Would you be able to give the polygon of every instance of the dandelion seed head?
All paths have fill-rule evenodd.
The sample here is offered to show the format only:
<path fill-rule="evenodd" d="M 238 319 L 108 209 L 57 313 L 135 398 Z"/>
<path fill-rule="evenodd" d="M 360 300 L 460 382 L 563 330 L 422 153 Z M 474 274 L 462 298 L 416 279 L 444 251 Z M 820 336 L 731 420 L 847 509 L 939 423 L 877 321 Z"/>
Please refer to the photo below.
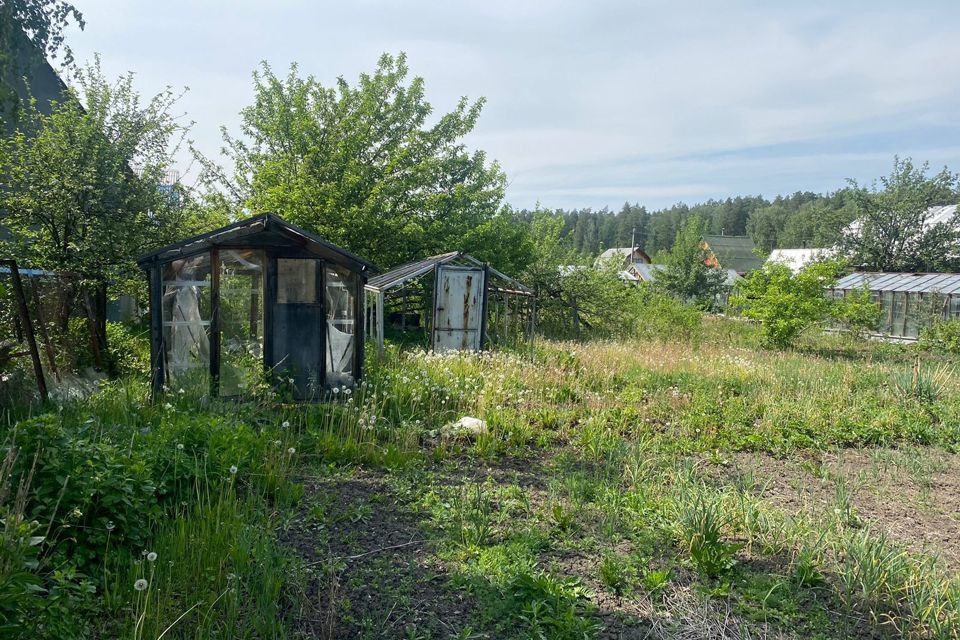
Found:
<path fill-rule="evenodd" d="M 146 590 L 148 586 L 147 580 L 141 578 L 135 581 L 134 585 L 134 589 L 139 592 Z"/>
<path fill-rule="evenodd" d="M 282 428 L 289 428 L 290 424 L 290 422 L 288 421 L 283 421 L 281 425 Z"/>
<path fill-rule="evenodd" d="M 294 447 L 290 447 L 287 451 L 288 454 L 293 455 L 296 451 Z"/>
<path fill-rule="evenodd" d="M 149 552 L 146 557 L 149 562 L 153 562 L 156 561 L 157 557 L 157 553 L 155 552 Z"/>
<path fill-rule="evenodd" d="M 237 473 L 238 469 L 239 468 L 235 465 L 232 465 L 229 470 L 231 474 L 231 475 L 235 475 Z"/>

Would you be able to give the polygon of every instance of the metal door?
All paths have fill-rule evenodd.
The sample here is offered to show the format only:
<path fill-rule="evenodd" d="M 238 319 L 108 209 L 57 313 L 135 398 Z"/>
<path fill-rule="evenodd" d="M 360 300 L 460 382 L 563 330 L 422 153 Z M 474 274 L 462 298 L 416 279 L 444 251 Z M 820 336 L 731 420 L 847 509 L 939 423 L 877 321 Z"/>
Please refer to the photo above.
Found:
<path fill-rule="evenodd" d="M 322 271 L 320 260 L 278 258 L 276 262 L 272 304 L 273 316 L 271 362 L 267 362 L 284 386 L 291 388 L 296 399 L 313 399 L 319 396 L 323 389 L 323 377 L 324 329 L 326 322 L 322 291 Z"/>
<path fill-rule="evenodd" d="M 447 265 L 439 265 L 436 272 L 434 304 L 433 349 L 438 352 L 453 350 L 479 350 L 482 343 L 482 325 L 485 283 L 484 268 Z"/>

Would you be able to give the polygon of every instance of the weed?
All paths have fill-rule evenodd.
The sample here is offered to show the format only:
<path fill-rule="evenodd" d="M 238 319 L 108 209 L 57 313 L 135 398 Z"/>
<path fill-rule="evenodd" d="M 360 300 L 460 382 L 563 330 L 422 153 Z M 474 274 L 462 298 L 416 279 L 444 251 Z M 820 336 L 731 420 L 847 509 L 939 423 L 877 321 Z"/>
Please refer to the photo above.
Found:
<path fill-rule="evenodd" d="M 726 513 L 719 497 L 702 488 L 693 487 L 675 499 L 675 515 L 677 534 L 683 548 L 698 571 L 713 579 L 730 570 L 736 562 L 735 554 L 745 545 L 726 541 L 724 531 L 731 522 L 730 516 Z"/>

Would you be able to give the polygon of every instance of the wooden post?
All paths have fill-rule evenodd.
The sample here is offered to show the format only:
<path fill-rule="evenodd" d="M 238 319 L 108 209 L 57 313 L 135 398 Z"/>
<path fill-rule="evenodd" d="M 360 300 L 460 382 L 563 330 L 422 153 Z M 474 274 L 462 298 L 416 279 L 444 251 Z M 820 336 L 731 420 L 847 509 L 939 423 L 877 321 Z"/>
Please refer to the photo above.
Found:
<path fill-rule="evenodd" d="M 20 318 L 27 342 L 41 399 L 45 402 L 48 400 L 48 391 L 34 332 L 19 270 L 14 260 L 5 260 L 1 262 L 9 266 Z"/>
<path fill-rule="evenodd" d="M 536 315 L 536 297 L 530 297 L 530 314 L 529 331 L 530 353 L 531 361 L 534 357 L 535 341 Z"/>
<path fill-rule="evenodd" d="M 383 358 L 384 352 L 384 293 L 380 290 L 376 295 L 376 318 L 377 334 L 378 356 Z"/>
<path fill-rule="evenodd" d="M 210 253 L 211 281 L 211 332 L 209 342 L 209 357 L 210 393 L 212 398 L 219 396 L 220 370 L 220 274 L 220 261 L 218 249 L 212 249 Z"/>
<path fill-rule="evenodd" d="M 160 266 L 155 262 L 148 267 L 148 279 L 150 308 L 151 358 L 151 385 L 152 397 L 154 401 L 162 391 L 166 381 L 165 362 L 165 348 L 164 329 L 162 321 L 162 275 Z"/>
<path fill-rule="evenodd" d="M 483 270 L 483 287 L 481 300 L 480 319 L 480 334 L 478 344 L 481 351 L 487 346 L 487 322 L 489 287 L 489 279 L 490 269 L 488 263 L 484 263 Z"/>
<path fill-rule="evenodd" d="M 104 370 L 104 362 L 102 345 L 100 339 L 100 333 L 97 324 L 94 307 L 90 297 L 89 291 L 83 286 L 83 292 L 84 304 L 86 309 L 91 342 L 93 350 L 95 363 L 98 369 Z"/>
<path fill-rule="evenodd" d="M 31 279 L 30 283 L 32 295 L 35 307 L 35 311 L 41 334 L 44 344 L 45 351 L 50 368 L 57 381 L 61 381 L 53 350 L 42 309 L 42 306 L 35 280 Z"/>

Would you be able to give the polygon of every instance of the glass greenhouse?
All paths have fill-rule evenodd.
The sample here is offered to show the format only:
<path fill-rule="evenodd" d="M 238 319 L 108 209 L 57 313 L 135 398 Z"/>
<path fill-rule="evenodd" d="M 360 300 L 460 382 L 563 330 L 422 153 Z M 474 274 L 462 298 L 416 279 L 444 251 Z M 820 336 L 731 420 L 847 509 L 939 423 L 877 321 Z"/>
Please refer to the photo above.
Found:
<path fill-rule="evenodd" d="M 214 396 L 241 396 L 267 372 L 299 399 L 316 399 L 329 387 L 354 384 L 360 377 L 363 358 L 363 290 L 372 264 L 271 214 L 263 214 L 149 253 L 138 259 L 138 264 L 149 273 L 152 381 L 155 393 L 165 386 L 207 390 Z"/>
<path fill-rule="evenodd" d="M 930 325 L 937 319 L 960 319 L 960 274 L 950 273 L 898 273 L 854 272 L 841 279 L 829 292 L 835 297 L 840 298 L 865 287 L 870 291 L 871 299 L 881 304 L 882 313 L 879 333 L 886 336 L 911 340 L 918 338 L 922 329 Z"/>

